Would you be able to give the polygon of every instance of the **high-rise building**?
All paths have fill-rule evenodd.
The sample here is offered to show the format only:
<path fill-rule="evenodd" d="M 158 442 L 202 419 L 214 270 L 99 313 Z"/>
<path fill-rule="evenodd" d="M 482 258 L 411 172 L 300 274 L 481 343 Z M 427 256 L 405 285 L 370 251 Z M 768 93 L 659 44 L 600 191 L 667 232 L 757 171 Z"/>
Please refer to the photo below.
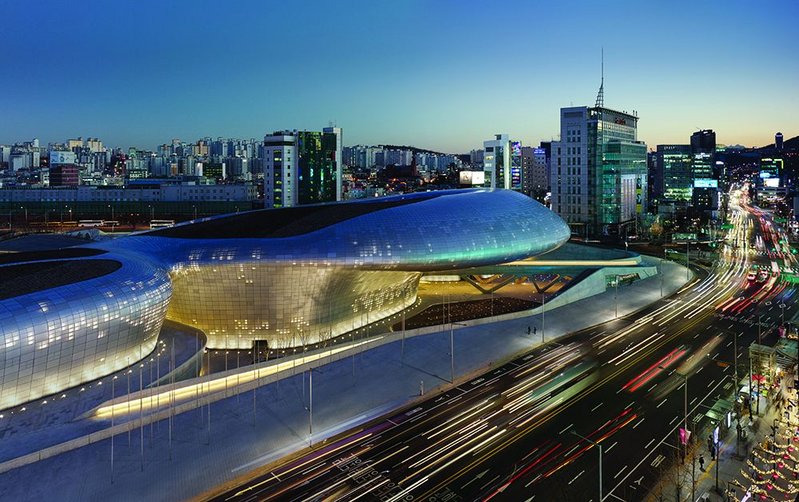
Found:
<path fill-rule="evenodd" d="M 778 152 L 779 151 L 783 150 L 783 135 L 780 131 L 775 134 L 775 148 Z"/>
<path fill-rule="evenodd" d="M 716 149 L 716 136 L 713 130 L 708 129 L 698 131 L 692 134 L 691 139 L 692 169 L 692 206 L 699 211 L 713 210 L 719 208 L 716 200 L 718 196 L 718 181 L 713 179 L 714 157 Z"/>
<path fill-rule="evenodd" d="M 710 129 L 702 130 L 694 132 L 691 136 L 690 141 L 692 152 L 697 153 L 711 153 L 715 152 L 716 144 L 716 135 L 714 131 Z"/>
<path fill-rule="evenodd" d="M 561 141 L 552 143 L 551 206 L 571 227 L 575 234 L 594 236 L 615 234 L 624 235 L 631 234 L 637 218 L 646 208 L 647 181 L 647 166 L 646 145 L 637 139 L 637 115 L 604 108 L 598 99 L 598 106 L 561 108 Z"/>
<path fill-rule="evenodd" d="M 526 146 L 522 148 L 522 173 L 523 187 L 522 191 L 529 196 L 534 197 L 538 195 L 542 197 L 548 186 L 546 151 L 542 148 L 538 148 Z"/>
<path fill-rule="evenodd" d="M 342 129 L 337 127 L 326 127 L 322 132 L 310 131 L 279 131 L 265 137 L 264 142 L 264 199 L 265 207 L 289 207 L 300 205 L 341 200 L 342 190 L 341 180 L 342 174 Z"/>
<path fill-rule="evenodd" d="M 484 152 L 483 167 L 485 174 L 485 183 L 487 187 L 494 188 L 511 188 L 511 178 L 510 174 L 511 156 L 511 143 L 507 134 L 496 134 L 495 139 L 484 141 Z"/>
<path fill-rule="evenodd" d="M 657 145 L 656 156 L 656 170 L 660 178 L 659 183 L 662 187 L 662 192 L 656 194 L 657 196 L 670 201 L 690 202 L 692 197 L 694 177 L 693 170 L 693 158 L 690 145 Z"/>

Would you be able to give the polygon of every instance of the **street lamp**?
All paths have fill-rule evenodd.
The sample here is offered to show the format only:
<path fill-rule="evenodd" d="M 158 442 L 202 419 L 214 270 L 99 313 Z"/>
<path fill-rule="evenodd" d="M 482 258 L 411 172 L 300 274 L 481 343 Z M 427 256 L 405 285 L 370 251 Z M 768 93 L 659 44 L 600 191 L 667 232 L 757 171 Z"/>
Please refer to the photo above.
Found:
<path fill-rule="evenodd" d="M 546 293 L 542 291 L 542 309 L 541 313 L 542 337 L 542 343 L 545 343 L 545 335 L 544 331 L 545 325 L 545 315 L 546 297 Z"/>
<path fill-rule="evenodd" d="M 467 326 L 466 324 L 462 323 L 454 323 L 450 321 L 450 345 L 451 367 L 451 382 L 454 383 L 454 378 L 455 374 L 454 367 L 454 325 Z"/>
<path fill-rule="evenodd" d="M 313 406 L 313 372 L 314 368 L 310 368 L 309 373 L 309 403 L 308 408 L 309 416 L 309 446 L 313 447 L 313 424 L 312 420 Z"/>
<path fill-rule="evenodd" d="M 686 241 L 686 280 L 690 280 L 690 241 Z"/>
<path fill-rule="evenodd" d="M 685 449 L 687 454 L 687 449 L 688 445 L 687 443 L 688 437 L 687 439 L 688 428 L 687 424 L 688 404 L 688 390 L 687 392 L 688 375 L 679 372 L 675 370 L 673 373 L 680 377 L 684 380 L 684 425 L 683 429 L 685 430 L 686 434 L 686 438 Z M 658 366 L 659 369 L 666 370 L 665 366 Z"/>
<path fill-rule="evenodd" d="M 602 462 L 603 458 L 602 445 L 598 442 L 592 440 L 581 435 L 572 429 L 571 428 L 570 433 L 590 443 L 598 448 L 599 456 L 599 502 L 603 502 L 602 477 Z"/>

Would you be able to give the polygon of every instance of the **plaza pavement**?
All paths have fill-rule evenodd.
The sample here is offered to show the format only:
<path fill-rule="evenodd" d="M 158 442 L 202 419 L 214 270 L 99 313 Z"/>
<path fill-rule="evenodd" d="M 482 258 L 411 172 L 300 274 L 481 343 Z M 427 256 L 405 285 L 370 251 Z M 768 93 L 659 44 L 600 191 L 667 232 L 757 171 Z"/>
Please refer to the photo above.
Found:
<path fill-rule="evenodd" d="M 307 401 L 308 373 L 300 373 L 272 383 L 173 417 L 171 431 L 167 420 L 146 426 L 128 434 L 118 435 L 112 440 L 103 441 L 0 474 L 0 499 L 5 500 L 177 500 L 196 498 L 220 485 L 309 445 Z M 449 329 L 405 340 L 404 360 L 400 358 L 400 341 L 379 346 L 360 354 L 313 369 L 313 438 L 315 443 L 418 399 L 421 384 L 427 394 L 439 392 L 450 385 Z M 455 359 L 456 379 L 464 378 L 541 343 L 540 315 L 456 329 L 455 334 Z M 615 318 L 614 290 L 610 289 L 604 293 L 546 312 L 545 333 L 546 341 Z M 666 297 L 681 288 L 687 280 L 685 267 L 666 261 L 663 265 L 664 276 L 642 280 L 618 289 L 618 315 L 627 315 L 661 298 L 661 287 Z M 535 339 L 527 335 L 527 326 L 538 326 Z M 652 265 L 657 259 L 644 257 Z"/>

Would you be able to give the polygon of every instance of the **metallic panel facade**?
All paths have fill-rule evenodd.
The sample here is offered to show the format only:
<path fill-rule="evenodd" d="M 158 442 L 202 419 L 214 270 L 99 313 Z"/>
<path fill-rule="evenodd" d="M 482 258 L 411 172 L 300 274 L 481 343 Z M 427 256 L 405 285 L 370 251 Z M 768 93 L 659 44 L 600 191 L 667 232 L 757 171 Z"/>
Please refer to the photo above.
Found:
<path fill-rule="evenodd" d="M 113 273 L 93 279 L 0 301 L 0 410 L 91 381 L 119 370 L 143 358 L 155 348 L 172 290 L 167 271 L 144 262 L 116 257 L 124 266 Z"/>
<path fill-rule="evenodd" d="M 207 333 L 209 348 L 251 348 L 253 340 L 266 340 L 271 348 L 285 348 L 326 341 L 397 313 L 414 302 L 421 273 L 509 262 L 550 251 L 569 239 L 569 228 L 558 216 L 526 196 L 509 190 L 461 190 L 397 196 L 413 202 L 372 211 L 297 236 L 274 238 L 176 238 L 148 232 L 90 245 L 108 251 L 101 258 L 119 260 L 123 268 L 101 277 L 0 301 L 0 363 L 3 369 L 0 391 L 0 410 L 101 377 L 146 356 L 154 347 L 164 317 L 197 327 Z M 263 218 L 281 218 L 280 210 L 262 210 Z M 235 225 L 237 215 L 218 216 Z M 368 200 L 343 204 L 370 204 Z"/>
<path fill-rule="evenodd" d="M 323 342 L 403 310 L 415 302 L 420 273 L 385 271 L 364 271 L 341 267 L 301 265 L 288 267 L 255 261 L 204 266 L 194 265 L 178 268 L 171 273 L 174 291 L 167 314 L 167 318 L 202 329 L 207 335 L 209 348 L 250 349 L 254 340 L 267 340 L 270 348 L 286 348 Z"/>

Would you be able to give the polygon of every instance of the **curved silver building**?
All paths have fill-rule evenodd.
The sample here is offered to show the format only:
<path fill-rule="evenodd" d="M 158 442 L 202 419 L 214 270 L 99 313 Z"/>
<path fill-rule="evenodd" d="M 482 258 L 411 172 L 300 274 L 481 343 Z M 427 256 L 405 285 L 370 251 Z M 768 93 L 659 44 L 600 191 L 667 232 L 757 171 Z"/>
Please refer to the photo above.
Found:
<path fill-rule="evenodd" d="M 9 283 L 5 294 L 0 290 L 0 364 L 3 368 L 0 409 L 86 382 L 126 366 L 152 351 L 164 317 L 197 327 L 207 333 L 209 348 L 250 348 L 256 339 L 278 349 L 323 341 L 401 311 L 415 302 L 418 282 L 423 272 L 465 268 L 517 260 L 555 249 L 569 238 L 569 228 L 558 216 L 526 196 L 506 190 L 450 190 L 340 203 L 246 212 L 204 219 L 168 228 L 141 233 L 87 247 L 16 256 L 14 263 L 0 265 L 1 277 L 27 274 L 31 278 L 40 276 L 47 267 L 61 267 L 57 282 L 40 281 L 21 291 Z"/>

